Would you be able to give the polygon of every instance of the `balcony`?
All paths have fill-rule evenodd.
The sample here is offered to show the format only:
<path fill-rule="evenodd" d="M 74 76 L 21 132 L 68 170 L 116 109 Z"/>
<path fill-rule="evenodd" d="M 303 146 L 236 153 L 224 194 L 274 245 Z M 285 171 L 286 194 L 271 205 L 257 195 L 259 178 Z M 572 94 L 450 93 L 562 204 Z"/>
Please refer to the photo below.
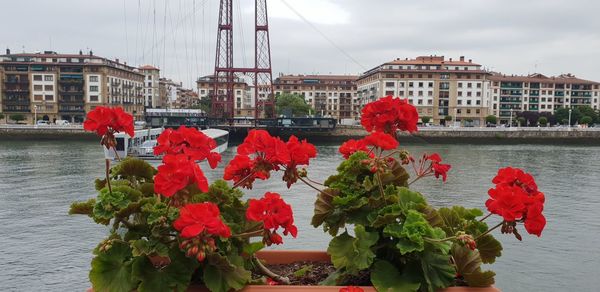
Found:
<path fill-rule="evenodd" d="M 516 96 L 521 96 L 522 94 L 522 90 L 501 90 L 501 95 Z"/>
<path fill-rule="evenodd" d="M 565 94 L 564 91 L 555 91 L 554 96 L 559 97 L 564 97 Z"/>
<path fill-rule="evenodd" d="M 500 102 L 505 103 L 521 103 L 521 98 L 515 97 L 501 97 L 500 100 Z"/>
<path fill-rule="evenodd" d="M 584 92 L 586 91 L 582 92 L 575 91 L 571 92 L 571 96 L 574 97 L 592 97 L 592 93 L 590 92 Z"/>
<path fill-rule="evenodd" d="M 501 88 L 504 89 L 521 89 L 523 86 L 524 85 L 520 82 L 501 82 Z"/>
<path fill-rule="evenodd" d="M 529 101 L 530 104 L 535 103 L 535 104 L 539 103 L 539 99 L 537 98 L 530 98 Z"/>
<path fill-rule="evenodd" d="M 63 104 L 59 105 L 59 112 L 63 113 L 70 112 L 84 112 L 84 107 L 82 104 L 81 106 L 75 105 L 61 105 Z"/>
<path fill-rule="evenodd" d="M 30 108 L 29 105 L 17 105 L 3 104 L 3 112 L 8 113 L 15 112 L 17 113 L 30 112 Z"/>
<path fill-rule="evenodd" d="M 6 88 L 5 87 L 4 92 L 9 93 L 17 94 L 21 95 L 22 94 L 27 94 L 31 91 L 27 88 Z"/>
<path fill-rule="evenodd" d="M 22 79 L 6 79 L 5 82 L 7 84 L 29 84 L 29 80 L 26 78 Z"/>
<path fill-rule="evenodd" d="M 81 84 L 83 83 L 83 79 L 75 78 L 62 78 L 62 76 L 59 80 L 59 83 L 64 84 Z"/>
<path fill-rule="evenodd" d="M 539 96 L 539 90 L 531 90 L 529 95 L 532 96 Z"/>

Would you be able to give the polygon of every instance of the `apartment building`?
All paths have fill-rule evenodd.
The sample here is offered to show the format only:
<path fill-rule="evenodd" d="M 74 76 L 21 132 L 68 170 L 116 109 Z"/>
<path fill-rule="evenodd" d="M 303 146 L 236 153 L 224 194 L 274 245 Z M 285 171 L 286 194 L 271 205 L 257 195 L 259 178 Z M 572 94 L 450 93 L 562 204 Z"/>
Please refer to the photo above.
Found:
<path fill-rule="evenodd" d="M 446 60 L 444 56 L 420 56 L 413 59 L 397 59 L 378 66 L 362 74 L 357 80 L 358 104 L 359 108 L 380 97 L 390 95 L 405 98 L 416 107 L 421 117 L 429 116 L 434 124 L 445 124 L 445 117 L 452 117 L 453 121 L 477 125 L 483 124 L 489 108 L 489 73 L 483 69 L 480 64 L 473 63 L 471 59 L 467 60 L 462 55 L 457 61 L 450 58 Z"/>
<path fill-rule="evenodd" d="M 182 88 L 182 84 L 173 81 L 173 80 L 166 78 L 159 78 L 159 100 L 160 108 L 172 108 L 174 103 L 177 101 L 178 95 L 178 91 Z"/>
<path fill-rule="evenodd" d="M 144 101 L 142 91 L 144 76 L 137 72 L 135 68 L 122 63 L 93 55 L 91 50 L 87 55 L 80 51 L 79 54 L 60 54 L 50 51 L 46 51 L 42 53 L 25 53 L 13 54 L 7 49 L 6 54 L 0 56 L 0 95 L 1 105 L 0 112 L 6 115 L 20 114 L 24 116 L 27 123 L 33 123 L 35 114 L 38 118 L 51 121 L 62 119 L 77 123 L 83 121 L 87 112 L 98 106 L 121 106 L 128 112 L 134 115 L 136 120 L 143 120 L 144 110 Z"/>
<path fill-rule="evenodd" d="M 589 106 L 597 110 L 600 108 L 600 83 L 592 81 L 580 79 L 570 74 L 565 74 L 554 77 L 548 77 L 541 74 L 535 74 L 524 76 L 494 74 L 488 78 L 491 82 L 491 113 L 499 118 L 501 123 L 506 123 L 510 120 L 511 113 L 526 111 L 545 112 L 553 113 L 556 109 L 583 106 Z"/>
<path fill-rule="evenodd" d="M 172 105 L 172 108 L 179 109 L 197 109 L 200 105 L 200 99 L 198 95 L 194 90 L 182 88 L 177 88 L 177 96 L 175 101 Z"/>
<path fill-rule="evenodd" d="M 166 106 L 163 103 L 160 98 L 160 70 L 153 66 L 149 65 L 145 65 L 138 68 L 139 72 L 144 75 L 144 87 L 143 89 L 145 101 L 145 108 L 162 108 Z"/>
<path fill-rule="evenodd" d="M 315 111 L 313 114 L 333 117 L 338 119 L 349 119 L 358 117 L 358 105 L 356 81 L 359 76 L 347 75 L 280 75 L 274 82 L 274 90 L 276 95 L 285 93 L 296 94 L 303 96 L 305 100 Z"/>
<path fill-rule="evenodd" d="M 255 102 L 254 97 L 254 87 L 250 85 L 240 78 L 236 78 L 234 85 L 234 117 L 254 117 Z M 208 75 L 198 79 L 197 82 L 198 95 L 200 99 L 209 99 L 213 96 L 215 83 L 214 75 Z M 223 95 L 225 91 L 225 84 L 219 84 L 218 94 Z"/>

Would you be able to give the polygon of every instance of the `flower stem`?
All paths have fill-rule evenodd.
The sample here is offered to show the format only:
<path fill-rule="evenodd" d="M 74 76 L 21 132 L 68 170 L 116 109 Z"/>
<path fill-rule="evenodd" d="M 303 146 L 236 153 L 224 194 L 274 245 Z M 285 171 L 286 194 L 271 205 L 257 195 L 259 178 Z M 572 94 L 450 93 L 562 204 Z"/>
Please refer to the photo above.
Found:
<path fill-rule="evenodd" d="M 488 230 L 487 231 L 480 235 L 476 238 L 474 239 L 476 240 L 488 234 L 492 231 L 496 229 L 504 224 L 504 221 L 501 222 L 497 225 Z"/>
<path fill-rule="evenodd" d="M 253 257 L 253 261 L 256 266 L 262 274 L 272 279 L 277 282 L 282 284 L 289 285 L 290 281 L 288 277 L 284 277 L 276 274 L 268 269 L 268 268 L 264 266 L 260 260 L 254 256 Z"/>
<path fill-rule="evenodd" d="M 334 197 L 334 196 L 328 193 L 323 190 L 321 190 L 311 184 L 302 177 L 298 177 L 298 179 L 299 179 L 308 186 L 312 188 L 320 193 L 322 193 L 332 198 Z"/>
<path fill-rule="evenodd" d="M 243 178 L 232 186 L 233 189 L 237 188 L 241 185 L 248 179 L 254 175 L 254 172 L 251 172 L 251 173 L 247 175 L 247 176 Z"/>
<path fill-rule="evenodd" d="M 120 157 L 115 147 L 112 147 L 113 151 L 114 150 L 117 161 L 121 161 Z"/>
<path fill-rule="evenodd" d="M 262 235 L 263 230 L 258 230 L 256 231 L 252 231 L 239 234 L 232 235 L 232 237 L 244 238 L 249 237 L 247 238 L 252 237 Z"/>
<path fill-rule="evenodd" d="M 481 222 L 482 222 L 492 215 L 492 213 L 490 213 L 484 217 L 483 218 L 478 221 Z"/>
<path fill-rule="evenodd" d="M 453 236 L 449 237 L 441 239 L 425 238 L 424 239 L 429 242 L 442 242 L 450 240 L 456 239 L 456 236 Z"/>
<path fill-rule="evenodd" d="M 112 196 L 112 190 L 110 182 L 110 159 L 105 159 L 105 167 L 106 179 L 106 183 L 108 187 L 109 192 Z"/>

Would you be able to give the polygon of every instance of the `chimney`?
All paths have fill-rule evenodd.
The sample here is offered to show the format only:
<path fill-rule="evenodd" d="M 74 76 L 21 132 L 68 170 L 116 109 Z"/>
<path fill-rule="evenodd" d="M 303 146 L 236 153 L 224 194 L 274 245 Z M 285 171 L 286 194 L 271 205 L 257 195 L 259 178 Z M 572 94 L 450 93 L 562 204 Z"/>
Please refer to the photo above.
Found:
<path fill-rule="evenodd" d="M 464 62 L 464 58 L 466 58 L 464 56 L 460 56 L 460 61 L 463 62 Z"/>
<path fill-rule="evenodd" d="M 451 63 L 453 59 L 451 58 L 449 58 L 449 60 Z"/>
<path fill-rule="evenodd" d="M 83 55 L 83 54 L 82 50 L 79 50 L 79 55 Z"/>
<path fill-rule="evenodd" d="M 469 59 L 468 62 L 471 63 L 472 63 L 472 59 Z"/>
<path fill-rule="evenodd" d="M 6 54 L 9 55 L 10 55 L 10 50 L 8 47 L 6 50 Z"/>
<path fill-rule="evenodd" d="M 93 52 L 91 49 L 89 52 L 90 57 L 91 56 L 93 56 Z"/>
<path fill-rule="evenodd" d="M 115 59 L 116 63 L 119 63 L 119 59 L 117 58 Z"/>

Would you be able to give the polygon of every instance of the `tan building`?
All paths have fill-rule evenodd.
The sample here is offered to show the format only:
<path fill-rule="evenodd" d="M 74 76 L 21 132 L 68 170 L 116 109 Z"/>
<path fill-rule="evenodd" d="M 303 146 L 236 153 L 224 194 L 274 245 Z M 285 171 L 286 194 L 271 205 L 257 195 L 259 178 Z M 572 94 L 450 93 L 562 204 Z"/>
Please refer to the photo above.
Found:
<path fill-rule="evenodd" d="M 449 115 L 453 121 L 465 124 L 483 125 L 485 117 L 488 113 L 489 103 L 489 82 L 488 78 L 489 73 L 482 69 L 482 66 L 462 57 L 458 61 L 451 58 L 447 60 L 442 56 L 420 56 L 414 59 L 397 59 L 378 66 L 366 72 L 357 79 L 358 107 L 384 96 L 390 95 L 408 99 L 410 103 L 416 106 L 421 117 L 429 116 L 434 124 L 445 124 L 444 118 Z"/>
<path fill-rule="evenodd" d="M 357 89 L 356 84 L 357 76 L 347 75 L 280 75 L 274 82 L 275 95 L 286 93 L 297 94 L 303 96 L 305 100 L 315 111 L 313 114 L 324 116 L 330 116 L 339 119 L 349 119 L 357 117 Z"/>
<path fill-rule="evenodd" d="M 565 74 L 554 77 L 548 77 L 541 74 L 534 74 L 527 76 L 522 76 L 495 74 L 489 77 L 491 84 L 491 113 L 499 118 L 501 123 L 506 123 L 510 120 L 511 116 L 516 117 L 516 113 L 524 111 L 545 112 L 553 113 L 557 109 L 564 107 L 566 108 L 584 106 L 589 106 L 597 110 L 600 108 L 600 83 L 592 81 L 580 79 L 570 74 Z"/>
<path fill-rule="evenodd" d="M 178 96 L 178 92 L 182 87 L 182 83 L 177 83 L 170 79 L 164 78 L 159 78 L 159 100 L 160 108 L 174 108 L 174 103 L 176 103 Z"/>
<path fill-rule="evenodd" d="M 153 66 L 149 65 L 145 65 L 138 68 L 139 72 L 144 75 L 144 85 L 143 92 L 145 100 L 145 108 L 161 108 L 165 107 L 165 105 L 160 98 L 160 70 Z"/>
<path fill-rule="evenodd" d="M 200 104 L 200 99 L 198 95 L 195 91 L 189 89 L 179 88 L 177 90 L 177 96 L 172 108 L 179 109 L 195 109 L 199 108 Z"/>
<path fill-rule="evenodd" d="M 128 112 L 133 114 L 136 120 L 143 120 L 144 113 L 142 89 L 144 76 L 138 73 L 135 68 L 119 62 L 96 56 L 91 52 L 87 54 L 59 54 L 55 52 L 11 54 L 8 49 L 6 55 L 0 56 L 1 78 L 2 88 L 0 92 L 2 103 L 1 111 L 6 115 L 22 114 L 25 118 L 27 123 L 33 123 L 36 114 L 38 119 L 53 121 L 61 119 L 76 123 L 82 122 L 87 112 L 98 106 L 121 106 Z"/>
<path fill-rule="evenodd" d="M 254 117 L 255 113 L 254 112 L 255 105 L 254 96 L 254 88 L 241 79 L 236 78 L 236 81 L 234 85 L 234 117 Z M 209 99 L 213 96 L 215 80 L 213 74 L 199 78 L 197 81 L 198 94 L 200 99 Z M 225 90 L 225 84 L 221 84 L 218 90 L 220 95 L 223 95 Z"/>

